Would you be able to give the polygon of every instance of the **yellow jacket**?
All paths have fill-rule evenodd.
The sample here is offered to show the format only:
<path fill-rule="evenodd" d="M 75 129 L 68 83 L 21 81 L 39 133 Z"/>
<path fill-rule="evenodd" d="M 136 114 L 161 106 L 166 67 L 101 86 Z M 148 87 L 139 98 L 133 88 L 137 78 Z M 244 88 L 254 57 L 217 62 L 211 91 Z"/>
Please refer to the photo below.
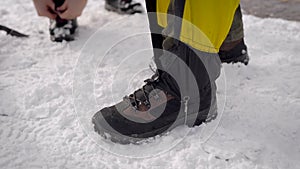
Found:
<path fill-rule="evenodd" d="M 219 49 L 226 37 L 230 29 L 233 19 L 235 11 L 239 4 L 241 0 L 185 0 L 184 10 L 182 24 L 180 35 L 180 40 L 201 51 L 212 53 L 218 53 Z M 167 11 L 171 0 L 157 0 L 157 14 L 158 24 L 163 27 L 167 27 Z"/>

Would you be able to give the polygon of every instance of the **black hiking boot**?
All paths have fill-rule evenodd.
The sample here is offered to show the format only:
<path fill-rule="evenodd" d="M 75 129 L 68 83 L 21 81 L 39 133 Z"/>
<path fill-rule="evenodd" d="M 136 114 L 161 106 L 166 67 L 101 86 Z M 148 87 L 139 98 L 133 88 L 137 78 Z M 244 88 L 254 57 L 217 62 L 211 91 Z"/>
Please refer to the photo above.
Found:
<path fill-rule="evenodd" d="M 75 38 L 75 33 L 78 26 L 77 21 L 77 19 L 68 20 L 62 19 L 59 17 L 58 17 L 54 20 L 50 20 L 50 29 L 49 27 L 50 35 L 50 39 L 55 42 L 62 42 L 63 40 L 68 41 L 73 41 Z"/>
<path fill-rule="evenodd" d="M 157 74 L 150 79 L 145 80 L 146 84 L 142 88 L 137 90 L 130 95 L 124 97 L 122 101 L 117 104 L 110 107 L 105 107 L 94 115 L 92 119 L 95 131 L 103 137 L 117 143 L 124 144 L 139 144 L 139 142 L 148 138 L 153 137 L 158 135 L 162 135 L 180 125 L 186 124 L 190 127 L 202 124 L 206 120 L 208 112 L 206 109 L 204 115 L 198 112 L 198 108 L 195 112 L 188 104 L 190 98 L 186 98 L 182 101 L 180 98 L 165 90 L 165 85 L 161 76 Z M 209 94 L 211 90 L 207 90 Z M 186 108 L 189 106 L 189 110 Z"/>
<path fill-rule="evenodd" d="M 141 4 L 132 0 L 106 0 L 105 5 L 105 9 L 109 11 L 113 11 L 118 13 L 121 14 L 128 14 L 143 13 L 143 8 Z"/>
<path fill-rule="evenodd" d="M 168 128 L 169 128 L 173 121 L 175 121 L 180 108 L 180 99 L 176 98 L 167 92 L 160 88 L 160 82 L 159 78 L 154 76 L 151 79 L 145 80 L 146 84 L 140 89 L 139 89 L 132 94 L 124 97 L 122 101 L 117 104 L 110 107 L 106 107 L 96 113 L 92 119 L 94 126 L 95 131 L 99 133 L 103 137 L 107 138 L 106 133 L 110 135 L 111 141 L 123 144 L 136 143 L 144 138 L 152 137 L 161 134 Z M 161 116 L 161 118 L 157 118 Z"/>
<path fill-rule="evenodd" d="M 243 39 L 242 39 L 231 49 L 227 51 L 221 49 L 219 53 L 220 58 L 222 63 L 238 63 L 238 62 L 242 63 L 246 65 L 248 65 L 249 61 L 249 56 L 247 50 L 247 46 L 245 44 Z"/>

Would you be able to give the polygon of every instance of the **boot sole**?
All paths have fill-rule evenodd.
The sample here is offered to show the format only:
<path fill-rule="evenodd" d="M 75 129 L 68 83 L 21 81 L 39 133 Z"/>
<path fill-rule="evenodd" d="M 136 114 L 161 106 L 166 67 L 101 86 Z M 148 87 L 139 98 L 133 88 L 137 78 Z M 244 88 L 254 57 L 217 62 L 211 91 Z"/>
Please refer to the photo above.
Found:
<path fill-rule="evenodd" d="M 221 60 L 223 64 L 224 63 L 229 63 L 227 64 L 232 63 L 238 63 L 238 62 L 242 63 L 246 65 L 248 65 L 250 59 L 248 54 L 245 54 L 241 55 L 238 57 L 234 59 L 223 59 Z"/>
<path fill-rule="evenodd" d="M 112 132 L 112 130 L 107 129 L 103 126 L 99 126 L 100 124 L 96 122 L 94 118 L 93 117 L 92 122 L 94 125 L 94 129 L 98 134 L 106 139 L 110 139 L 112 142 L 122 144 L 124 145 L 129 144 L 134 144 L 138 145 L 143 143 L 150 139 L 150 138 L 154 138 L 157 136 L 163 136 L 163 135 L 179 126 L 184 125 L 185 125 L 185 117 L 180 117 L 179 119 L 175 121 L 178 124 L 174 125 L 174 123 L 170 125 L 166 125 L 162 127 L 153 129 L 152 131 L 136 135 L 128 136 L 120 135 L 122 134 Z M 195 119 L 191 119 L 186 121 L 186 124 L 192 124 L 196 123 Z M 197 115 L 198 115 L 198 113 L 193 113 L 188 116 Z M 198 125 L 200 125 L 205 122 L 205 120 L 201 120 L 203 121 Z M 108 138 L 107 134 L 111 135 Z M 193 127 L 194 125 L 193 126 L 189 126 L 189 127 Z"/>

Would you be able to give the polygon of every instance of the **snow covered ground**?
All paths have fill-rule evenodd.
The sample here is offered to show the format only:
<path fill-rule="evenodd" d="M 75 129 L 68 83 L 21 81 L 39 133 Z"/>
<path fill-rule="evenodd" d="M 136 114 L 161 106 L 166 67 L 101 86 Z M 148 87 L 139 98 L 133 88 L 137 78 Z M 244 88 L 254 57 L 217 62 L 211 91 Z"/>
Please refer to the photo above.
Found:
<path fill-rule="evenodd" d="M 11 0 L 1 2 L 0 11 L 0 23 L 29 34 L 30 38 L 20 39 L 0 34 L 0 168 L 6 169 L 23 168 L 105 168 L 114 169 L 143 168 L 218 169 L 295 169 L 300 167 L 300 87 L 300 59 L 299 55 L 300 39 L 300 23 L 278 19 L 262 19 L 251 16 L 244 16 L 246 38 L 251 58 L 249 66 L 237 65 L 224 65 L 222 76 L 218 82 L 219 109 L 221 113 L 217 130 L 203 140 L 203 129 L 207 126 L 190 129 L 181 127 L 149 144 L 137 146 L 133 145 L 121 146 L 108 142 L 93 134 L 90 119 L 95 111 L 104 106 L 112 103 L 142 84 L 140 78 L 144 78 L 151 73 L 147 66 L 151 58 L 150 45 L 147 27 L 146 15 L 122 16 L 103 10 L 104 1 L 90 0 L 86 9 L 79 21 L 80 25 L 78 40 L 70 43 L 50 43 L 48 32 L 48 19 L 37 17 L 31 1 Z M 104 51 L 121 35 L 117 32 L 126 32 L 130 36 L 113 45 L 104 61 L 94 63 L 97 54 L 89 49 Z M 91 69 L 96 68 L 94 83 L 89 83 L 86 73 L 78 71 L 86 63 L 91 63 Z M 86 101 L 78 99 L 77 91 L 82 92 L 86 89 L 87 96 L 95 97 L 95 105 Z M 124 57 L 119 64 L 111 64 L 115 59 Z M 112 89 L 116 94 L 111 101 L 109 96 Z M 79 85 L 95 85 L 84 89 Z M 185 138 L 180 137 L 189 131 Z M 87 84 L 80 84 L 86 79 Z M 134 59 L 134 65 L 129 64 Z"/>

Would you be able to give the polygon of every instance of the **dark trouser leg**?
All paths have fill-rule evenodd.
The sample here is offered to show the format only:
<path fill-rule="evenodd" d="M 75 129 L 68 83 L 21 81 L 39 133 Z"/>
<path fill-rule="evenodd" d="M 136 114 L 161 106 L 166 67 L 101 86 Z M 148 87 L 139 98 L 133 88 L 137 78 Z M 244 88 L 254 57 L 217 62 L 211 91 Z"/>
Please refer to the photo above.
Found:
<path fill-rule="evenodd" d="M 157 34 L 151 33 L 151 37 L 152 43 L 153 48 L 162 49 L 163 36 L 161 34 Z M 164 28 L 159 25 L 158 26 L 157 18 L 153 17 L 149 15 L 148 14 L 148 18 L 152 20 L 149 20 L 150 31 L 153 32 L 154 32 L 155 29 L 155 32 L 162 32 L 163 29 Z M 152 16 L 156 11 L 156 0 L 147 0 L 145 1 L 146 3 L 147 13 L 152 13 Z"/>
<path fill-rule="evenodd" d="M 160 71 L 161 79 L 165 83 L 164 89 L 173 95 L 179 97 L 183 97 L 177 84 L 174 78 L 167 72 L 170 71 L 179 76 L 179 81 L 184 81 L 189 82 L 185 79 L 187 75 L 182 72 L 186 72 L 186 68 L 191 70 L 194 76 L 197 81 L 197 90 L 199 90 L 200 102 L 199 112 L 203 112 L 199 114 L 198 121 L 194 125 L 198 125 L 205 120 L 209 112 L 210 107 L 214 107 L 216 112 L 216 88 L 215 81 L 219 75 L 220 71 L 220 62 L 217 54 L 210 54 L 194 50 L 187 45 L 181 42 L 175 43 L 177 41 L 170 38 L 165 39 L 161 34 L 155 34 L 152 32 L 162 32 L 164 28 L 160 27 L 157 23 L 156 17 L 152 15 L 148 15 L 149 19 L 150 29 L 152 33 L 151 35 L 153 47 L 154 48 L 162 49 L 164 45 L 164 49 L 173 53 L 188 66 L 184 68 L 177 62 L 172 62 L 171 59 L 160 58 L 163 54 L 155 51 L 154 52 L 155 61 L 158 68 L 163 67 L 164 71 Z M 156 0 L 146 0 L 147 12 L 156 12 Z M 167 49 L 166 46 L 174 46 L 170 49 Z M 186 90 L 192 91 L 194 89 L 191 88 Z M 185 87 L 189 86 L 189 84 L 184 84 Z M 165 67 L 170 67 L 169 70 Z"/>
<path fill-rule="evenodd" d="M 162 54 L 162 45 L 164 38 L 162 34 L 157 34 L 160 33 L 161 33 L 163 29 L 164 28 L 159 25 L 158 24 L 157 19 L 155 15 L 156 9 L 156 0 L 146 0 L 146 5 L 148 17 L 150 30 L 151 32 L 151 39 L 154 55 L 154 60 L 156 64 L 160 64 L 159 58 Z M 157 49 L 159 50 L 154 50 Z M 154 33 L 155 32 L 157 33 Z"/>
<path fill-rule="evenodd" d="M 181 42 L 176 42 L 178 43 L 168 50 L 163 56 L 162 54 L 161 60 L 164 72 L 161 74 L 161 78 L 167 86 L 166 90 L 174 96 L 179 97 L 183 100 L 186 95 L 190 98 L 189 103 L 189 109 L 193 112 L 199 112 L 197 119 L 194 125 L 199 125 L 207 119 L 207 117 L 211 115 L 216 116 L 216 89 L 215 80 L 219 77 L 221 64 L 220 60 L 217 54 L 213 54 L 199 51 Z M 167 52 L 173 53 L 177 57 L 165 57 Z M 196 104 L 200 102 L 199 107 L 194 107 L 195 103 Z M 193 84 L 193 79 L 196 80 L 196 86 L 194 82 Z M 184 64 L 181 64 L 182 60 Z M 188 73 L 192 71 L 192 74 Z"/>
<path fill-rule="evenodd" d="M 243 23 L 241 10 L 240 5 L 236 10 L 232 24 L 229 32 L 226 38 L 221 47 L 221 50 L 223 50 L 227 51 L 231 49 L 235 46 L 244 38 L 244 34 Z"/>

